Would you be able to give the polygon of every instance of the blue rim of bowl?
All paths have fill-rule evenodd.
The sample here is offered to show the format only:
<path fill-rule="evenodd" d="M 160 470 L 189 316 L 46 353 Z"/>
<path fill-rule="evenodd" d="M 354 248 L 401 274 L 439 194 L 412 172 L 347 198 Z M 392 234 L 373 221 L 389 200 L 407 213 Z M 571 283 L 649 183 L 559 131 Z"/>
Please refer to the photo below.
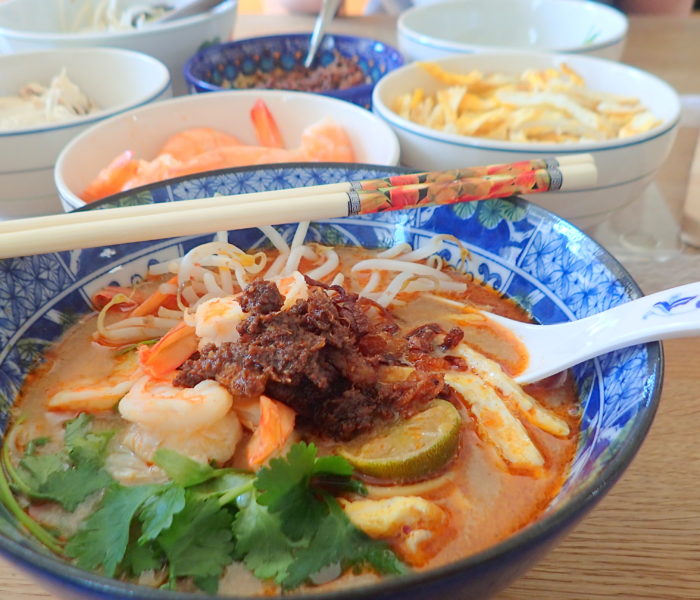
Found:
<path fill-rule="evenodd" d="M 76 127 L 89 126 L 99 121 L 102 121 L 153 102 L 159 99 L 172 86 L 172 80 L 168 70 L 168 75 L 167 80 L 161 88 L 150 96 L 141 100 L 136 104 L 125 106 L 116 110 L 108 111 L 102 111 L 91 118 L 77 120 L 73 120 L 60 124 L 48 127 L 32 128 L 4 131 L 0 131 L 0 138 L 7 137 L 23 136 L 63 130 Z"/>
<path fill-rule="evenodd" d="M 287 38 L 298 39 L 309 39 L 308 34 L 298 33 L 282 34 L 250 37 L 208 46 L 190 57 L 185 63 L 182 69 L 182 73 L 187 85 L 196 86 L 209 91 L 234 91 L 253 88 L 223 88 L 199 78 L 191 74 L 192 65 L 199 60 L 204 54 L 239 45 L 241 43 L 249 43 L 253 41 L 264 42 Z M 331 89 L 318 92 L 307 92 L 333 96 L 343 99 L 347 96 L 356 96 L 370 93 L 377 82 L 341 89 Z M 338 34 L 327 34 L 326 37 L 347 40 L 357 40 L 382 44 L 398 60 L 395 69 L 404 65 L 405 60 L 401 52 L 395 47 L 380 40 L 359 36 L 354 36 Z M 271 88 L 275 90 L 284 88 Z"/>
<path fill-rule="evenodd" d="M 301 600 L 356 600 L 363 597 L 378 597 L 406 590 L 416 585 L 425 586 L 445 578 L 458 578 L 461 571 L 473 568 L 485 568 L 534 544 L 545 543 L 553 534 L 564 531 L 590 510 L 615 483 L 629 466 L 642 444 L 653 421 L 660 401 L 664 368 L 663 348 L 660 342 L 646 343 L 649 364 L 653 365 L 654 384 L 650 394 L 651 401 L 640 415 L 633 431 L 622 443 L 615 455 L 593 480 L 588 482 L 564 504 L 500 542 L 482 551 L 437 568 L 384 579 L 376 583 L 323 593 L 293 594 Z M 260 596 L 234 596 L 160 590 L 116 580 L 81 569 L 53 555 L 43 555 L 19 543 L 0 536 L 0 549 L 39 574 L 57 579 L 63 585 L 67 584 L 120 598 L 137 598 L 141 600 L 213 600 L 220 598 L 236 600 L 258 600 Z M 309 163 L 278 163 L 273 165 L 259 165 L 209 171 L 167 180 L 168 184 L 201 177 L 243 173 L 267 167 L 282 168 L 306 168 Z M 637 297 L 643 295 L 642 291 L 629 272 L 598 242 L 599 260 L 620 278 L 626 279 L 628 292 Z M 412 173 L 417 170 L 403 167 L 360 163 L 314 163 L 315 167 L 330 167 L 352 169 L 373 169 L 398 174 Z M 79 209 L 79 211 L 111 206 L 121 198 L 135 193 L 160 187 L 166 182 L 158 182 L 107 197 Z M 510 200 L 525 206 L 536 214 L 553 216 L 565 227 L 576 233 L 578 237 L 589 238 L 584 232 L 564 219 L 522 198 L 514 197 Z"/>

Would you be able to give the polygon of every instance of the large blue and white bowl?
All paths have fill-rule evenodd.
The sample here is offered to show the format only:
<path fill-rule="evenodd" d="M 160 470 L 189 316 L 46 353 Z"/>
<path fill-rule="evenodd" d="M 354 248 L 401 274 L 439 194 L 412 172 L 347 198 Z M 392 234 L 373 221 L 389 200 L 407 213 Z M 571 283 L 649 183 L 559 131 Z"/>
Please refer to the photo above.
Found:
<path fill-rule="evenodd" d="M 521 199 L 505 199 L 312 223 L 308 235 L 318 242 L 383 248 L 404 241 L 418 247 L 436 233 L 454 234 L 470 251 L 469 270 L 475 281 L 488 284 L 526 307 L 539 322 L 551 323 L 584 317 L 640 296 L 639 287 L 613 257 L 582 232 L 557 216 Z M 309 596 L 329 600 L 374 598 L 412 600 L 442 597 L 487 599 L 525 572 L 598 502 L 626 469 L 645 437 L 658 404 L 662 380 L 662 350 L 658 342 L 616 351 L 574 368 L 582 409 L 581 432 L 574 461 L 564 487 L 540 519 L 485 551 L 431 571 L 412 574 L 345 591 Z M 31 366 L 79 315 L 90 310 L 88 299 L 94 290 L 110 283 L 130 285 L 142 279 L 150 262 L 176 256 L 213 237 L 206 235 L 10 259 L 0 261 L 0 334 L 3 343 L 0 358 L 1 426 L 5 428 L 13 403 Z M 317 166 L 289 165 L 244 168 L 182 178 L 106 199 L 95 207 L 176 201 L 180 199 L 370 178 L 404 171 L 398 168 L 334 164 Z M 73 599 L 203 600 L 211 596 L 182 594 L 140 587 L 85 572 L 58 559 L 26 536 L 13 517 L 0 507 L 0 552 L 36 576 L 60 597 Z M 267 240 L 257 229 L 229 232 L 229 239 L 241 247 L 263 246 Z M 461 254 L 455 244 L 445 254 L 446 260 L 458 260 Z M 278 230 L 289 240 L 295 227 L 282 225 Z"/>

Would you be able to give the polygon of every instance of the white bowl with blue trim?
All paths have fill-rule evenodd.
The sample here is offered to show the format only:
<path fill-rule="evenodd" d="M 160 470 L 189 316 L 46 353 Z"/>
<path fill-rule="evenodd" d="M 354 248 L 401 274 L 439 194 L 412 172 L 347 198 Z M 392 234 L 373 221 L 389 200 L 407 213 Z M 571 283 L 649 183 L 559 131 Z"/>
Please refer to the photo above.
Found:
<path fill-rule="evenodd" d="M 410 60 L 431 60 L 456 53 L 468 53 L 488 51 L 499 48 L 571 53 L 619 60 L 623 51 L 628 29 L 628 19 L 622 12 L 604 4 L 579 0 L 443 0 L 426 2 L 418 0 L 417 6 L 402 13 L 397 22 L 399 49 Z"/>
<path fill-rule="evenodd" d="M 57 123 L 10 129 L 0 129 L 0 220 L 61 212 L 62 208 L 54 183 L 53 173 L 55 161 L 65 145 L 73 138 L 101 120 L 160 99 L 171 97 L 171 84 L 169 72 L 165 65 L 151 56 L 132 51 L 114 48 L 78 48 L 39 51 L 4 55 L 0 55 L 0 97 L 17 95 L 21 87 L 31 82 L 36 82 L 48 87 L 51 79 L 65 68 L 66 74 L 99 108 L 95 112 Z"/>
<path fill-rule="evenodd" d="M 571 221 L 579 227 L 588 228 L 602 223 L 614 212 L 640 197 L 668 156 L 676 136 L 681 112 L 680 98 L 672 87 L 656 76 L 628 65 L 594 57 L 532 52 L 495 52 L 487 53 L 455 55 L 435 61 L 447 71 L 466 73 L 475 69 L 488 73 L 503 73 L 517 75 L 528 69 L 556 68 L 565 62 L 581 75 L 590 89 L 637 97 L 662 123 L 644 133 L 624 138 L 592 142 L 542 143 L 521 143 L 447 133 L 414 123 L 399 116 L 392 108 L 397 97 L 420 87 L 428 94 L 446 86 L 432 77 L 415 61 L 388 74 L 379 81 L 373 92 L 373 111 L 390 125 L 399 139 L 402 165 L 422 170 L 443 170 L 475 165 L 486 165 L 583 152 L 592 154 L 598 167 L 598 183 L 583 190 L 527 195 L 527 199 Z"/>
<path fill-rule="evenodd" d="M 170 69 L 174 95 L 187 94 L 182 68 L 187 59 L 205 45 L 226 41 L 231 37 L 235 25 L 238 8 L 238 0 L 222 0 L 212 8 L 193 15 L 132 29 L 101 30 L 93 28 L 93 18 L 98 6 L 104 7 L 105 2 L 74 0 L 1 0 L 0 5 L 0 53 L 12 53 L 56 48 L 93 47 L 116 47 L 145 53 L 163 62 Z M 117 16 L 123 11 L 160 2 L 139 0 L 120 0 L 115 3 Z M 159 3 L 174 6 L 182 5 L 186 0 L 170 0 Z"/>

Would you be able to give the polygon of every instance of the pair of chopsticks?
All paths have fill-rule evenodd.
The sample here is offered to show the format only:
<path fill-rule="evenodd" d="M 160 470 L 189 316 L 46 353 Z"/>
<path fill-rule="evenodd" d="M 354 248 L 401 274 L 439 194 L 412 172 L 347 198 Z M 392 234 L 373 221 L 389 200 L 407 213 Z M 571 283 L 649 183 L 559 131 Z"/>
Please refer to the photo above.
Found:
<path fill-rule="evenodd" d="M 24 219 L 0 223 L 0 258 L 20 256 L 165 238 L 211 233 L 217 231 L 334 218 L 394 210 L 456 203 L 559 190 L 581 189 L 596 183 L 597 172 L 592 156 L 587 153 L 480 167 L 394 176 L 386 178 L 191 200 L 177 202 L 79 212 Z"/>

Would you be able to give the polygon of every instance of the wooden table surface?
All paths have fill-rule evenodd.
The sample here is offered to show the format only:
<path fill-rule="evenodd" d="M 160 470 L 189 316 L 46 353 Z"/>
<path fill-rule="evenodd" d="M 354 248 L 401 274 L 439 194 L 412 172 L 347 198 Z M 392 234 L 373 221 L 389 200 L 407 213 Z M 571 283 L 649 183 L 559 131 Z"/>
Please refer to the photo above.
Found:
<path fill-rule="evenodd" d="M 700 599 L 700 337 L 664 342 L 666 365 L 661 405 L 653 425 L 636 459 L 614 488 L 565 541 L 530 572 L 498 596 L 497 600 L 567 600 L 624 599 L 675 600 Z M 700 94 L 700 17 L 687 18 L 632 17 L 624 61 L 663 77 L 682 94 Z M 680 246 L 661 262 L 643 255 L 625 257 L 626 263 L 645 292 L 700 279 L 700 252 Z M 686 189 L 688 168 L 699 129 L 681 129 L 672 154 L 656 180 L 669 213 L 678 220 Z M 0 600 L 57 600 L 14 567 L 0 559 Z M 246 37 L 267 32 L 310 31 L 309 18 L 241 15 L 236 26 L 235 37 Z M 394 38 L 393 24 L 380 16 L 338 20 L 332 28 L 337 32 L 359 32 L 391 42 Z"/>

